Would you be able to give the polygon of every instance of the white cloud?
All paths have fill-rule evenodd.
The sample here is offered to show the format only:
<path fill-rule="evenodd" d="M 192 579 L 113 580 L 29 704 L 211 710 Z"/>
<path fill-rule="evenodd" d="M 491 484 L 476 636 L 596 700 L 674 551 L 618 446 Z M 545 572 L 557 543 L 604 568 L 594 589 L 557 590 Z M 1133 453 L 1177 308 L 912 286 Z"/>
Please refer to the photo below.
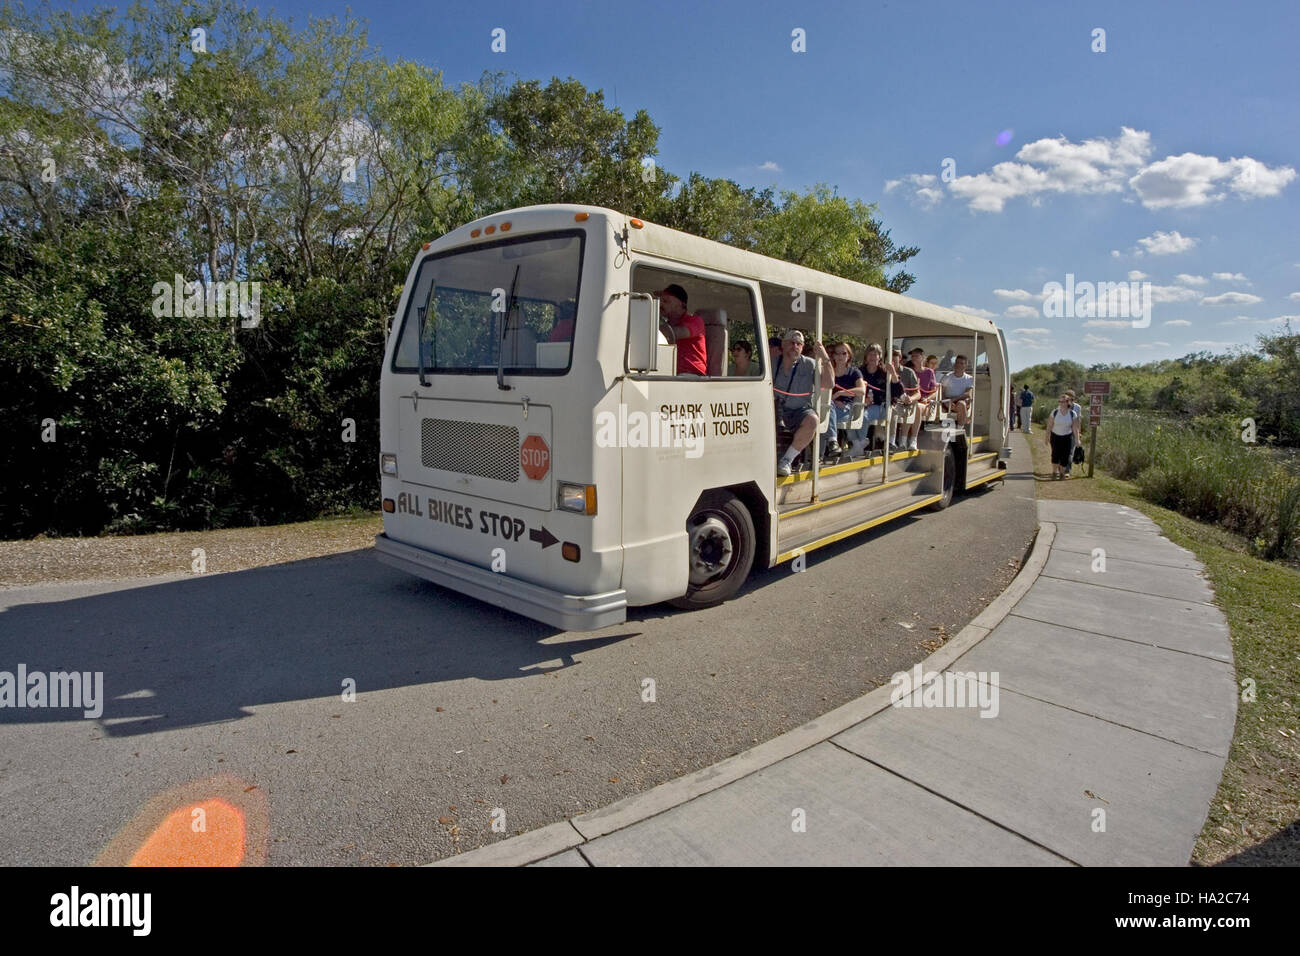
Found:
<path fill-rule="evenodd" d="M 1042 302 L 1046 297 L 1045 293 L 1033 293 L 1026 290 L 1020 289 L 1009 290 L 1005 289 L 995 289 L 994 294 L 1002 298 L 1023 302 L 1035 301 Z"/>
<path fill-rule="evenodd" d="M 1186 208 L 1200 206 L 1222 200 L 1231 192 L 1243 198 L 1259 198 L 1277 196 L 1297 174 L 1292 167 L 1271 167 L 1247 157 L 1223 161 L 1214 157 L 1185 152 L 1178 156 L 1171 156 L 1147 166 L 1128 181 L 1146 208 Z"/>
<path fill-rule="evenodd" d="M 1113 193 L 1123 192 L 1125 179 L 1143 164 L 1152 150 L 1149 133 L 1124 127 L 1117 138 L 1096 138 L 1075 144 L 1061 136 L 1041 139 L 1027 144 L 1018 151 L 1015 158 L 1020 162 L 1000 162 L 989 171 L 970 176 L 959 176 L 949 184 L 950 192 L 967 201 L 971 210 L 1001 212 L 1007 199 L 1049 192 L 1084 194 Z"/>
<path fill-rule="evenodd" d="M 1132 319 L 1124 320 L 1091 319 L 1083 323 L 1083 327 L 1108 328 L 1127 328 L 1132 327 L 1133 323 Z"/>
<path fill-rule="evenodd" d="M 1107 337 L 1088 334 L 1083 337 L 1083 343 L 1087 346 L 1098 349 L 1113 349 L 1122 347 Z"/>
<path fill-rule="evenodd" d="M 1017 340 L 1009 341 L 1009 346 L 1016 348 L 1032 351 L 1046 351 L 1052 349 L 1053 346 L 1030 339 Z"/>
<path fill-rule="evenodd" d="M 1114 249 L 1110 251 L 1113 258 L 1118 258 L 1122 255 L 1119 250 L 1114 250 Z"/>
<path fill-rule="evenodd" d="M 888 194 L 903 186 L 908 198 L 928 208 L 934 206 L 943 199 L 943 190 L 938 185 L 938 177 L 932 174 L 912 174 L 905 175 L 901 179 L 887 180 L 883 191 Z"/>
<path fill-rule="evenodd" d="M 1230 291 L 1216 296 L 1203 298 L 1200 305 L 1222 305 L 1226 304 L 1242 306 L 1256 304 L 1264 300 L 1260 297 L 1252 294 Z"/>
<path fill-rule="evenodd" d="M 1153 302 L 1165 304 L 1169 303 L 1198 300 L 1203 294 L 1196 290 L 1182 286 L 1153 285 L 1149 288 Z"/>
<path fill-rule="evenodd" d="M 1023 305 L 1014 305 L 1007 308 L 1004 313 L 1006 318 L 1021 319 L 1034 318 L 1040 316 L 1040 309 L 1033 306 Z"/>
<path fill-rule="evenodd" d="M 1208 280 L 1202 276 L 1180 273 L 1175 276 L 1175 281 L 1184 285 L 1204 285 L 1208 283 Z"/>
<path fill-rule="evenodd" d="M 1288 295 L 1288 299 L 1295 301 L 1300 301 L 1300 292 L 1294 292 Z"/>
<path fill-rule="evenodd" d="M 997 313 L 965 305 L 958 305 L 956 304 L 951 306 L 952 310 L 983 318 L 993 318 Z"/>
<path fill-rule="evenodd" d="M 1211 276 L 1218 281 L 1233 281 L 1249 283 L 1249 279 L 1241 273 L 1215 272 Z"/>
<path fill-rule="evenodd" d="M 1043 195 L 1054 193 L 1083 195 L 1130 194 L 1148 208 L 1187 208 L 1217 202 L 1231 195 L 1244 199 L 1275 197 L 1296 177 L 1296 170 L 1288 166 L 1273 167 L 1249 157 L 1234 157 L 1227 160 L 1188 152 L 1149 163 L 1153 150 L 1150 132 L 1123 127 L 1117 138 L 1098 137 L 1075 143 L 1062 136 L 1036 140 L 1020 148 L 1012 161 L 999 162 L 986 171 L 957 177 L 948 184 L 948 190 L 975 211 L 1001 212 L 1008 200 L 1024 197 L 1037 206 Z M 886 182 L 886 193 L 908 182 L 914 187 L 912 196 L 932 204 L 942 197 L 942 187 L 935 188 L 934 176 L 914 175 Z M 921 189 L 930 189 L 934 198 L 921 198 Z M 923 178 L 933 181 L 927 184 L 916 181 Z"/>
<path fill-rule="evenodd" d="M 1141 281 L 1149 278 L 1148 274 L 1145 273 L 1138 270 L 1131 270 L 1128 274 L 1128 281 Z"/>
<path fill-rule="evenodd" d="M 766 161 L 757 168 L 762 171 L 774 172 L 779 173 L 783 171 L 781 167 L 776 163 L 772 161 Z"/>
<path fill-rule="evenodd" d="M 1168 233 L 1157 231 L 1150 236 L 1138 240 L 1144 251 L 1152 255 L 1165 255 L 1185 252 L 1193 248 L 1199 240 L 1195 238 L 1182 236 L 1179 232 L 1173 231 Z"/>
<path fill-rule="evenodd" d="M 1018 328 L 1013 330 L 1014 334 L 1027 335 L 1045 335 L 1050 334 L 1051 330 L 1047 328 Z"/>
<path fill-rule="evenodd" d="M 1192 323 L 1187 320 L 1177 319 L 1179 320 L 1169 320 L 1162 323 L 1163 326 L 1184 327 L 1190 326 Z"/>
<path fill-rule="evenodd" d="M 1195 347 L 1213 348 L 1229 348 L 1234 346 L 1238 343 L 1232 342 L 1206 340 L 1194 340 L 1188 344 Z"/>
<path fill-rule="evenodd" d="M 1270 318 L 1255 318 L 1243 315 L 1237 315 L 1233 319 L 1216 323 L 1221 326 L 1230 326 L 1244 324 L 1269 324 L 1282 323 L 1290 320 L 1294 320 L 1298 317 L 1283 315 Z"/>

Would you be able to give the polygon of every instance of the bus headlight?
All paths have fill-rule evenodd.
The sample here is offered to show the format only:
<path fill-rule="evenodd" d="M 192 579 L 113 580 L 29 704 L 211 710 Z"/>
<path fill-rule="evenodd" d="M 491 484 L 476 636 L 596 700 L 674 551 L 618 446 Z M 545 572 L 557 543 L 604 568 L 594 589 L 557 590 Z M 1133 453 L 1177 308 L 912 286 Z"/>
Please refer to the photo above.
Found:
<path fill-rule="evenodd" d="M 397 455 L 390 453 L 381 453 L 381 474 L 388 476 L 397 477 L 398 473 L 397 462 Z"/>
<path fill-rule="evenodd" d="M 560 509 L 582 514 L 592 515 L 596 514 L 597 499 L 595 486 L 560 482 L 558 486 L 557 504 Z"/>

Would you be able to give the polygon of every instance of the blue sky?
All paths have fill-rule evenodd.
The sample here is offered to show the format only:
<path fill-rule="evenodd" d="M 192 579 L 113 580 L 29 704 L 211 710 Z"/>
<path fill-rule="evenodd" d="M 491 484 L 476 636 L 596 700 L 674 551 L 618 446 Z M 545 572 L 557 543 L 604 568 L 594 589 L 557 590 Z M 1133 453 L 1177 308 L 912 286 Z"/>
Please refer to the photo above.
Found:
<path fill-rule="evenodd" d="M 484 70 L 503 70 L 525 79 L 573 76 L 630 115 L 643 107 L 661 129 L 659 164 L 682 176 L 692 170 L 749 185 L 801 190 L 820 182 L 878 207 L 897 244 L 922 247 L 908 268 L 918 277 L 910 295 L 990 315 L 1008 331 L 1014 368 L 1063 357 L 1083 362 L 1137 362 L 1254 343 L 1257 332 L 1280 328 L 1283 315 L 1300 331 L 1300 54 L 1300 2 L 1273 2 L 1023 2 L 669 3 L 548 2 L 400 3 L 352 3 L 386 57 L 415 59 L 440 70 L 449 84 L 476 80 Z M 1153 296 L 1149 329 L 1111 317 L 1045 318 L 1040 304 L 1044 283 L 1148 280 Z M 289 19 L 346 14 L 344 2 L 295 0 L 257 7 Z M 491 52 L 491 31 L 506 30 L 506 52 Z M 792 51 L 794 29 L 806 31 L 806 53 Z M 1105 52 L 1094 52 L 1096 29 L 1104 30 Z"/>

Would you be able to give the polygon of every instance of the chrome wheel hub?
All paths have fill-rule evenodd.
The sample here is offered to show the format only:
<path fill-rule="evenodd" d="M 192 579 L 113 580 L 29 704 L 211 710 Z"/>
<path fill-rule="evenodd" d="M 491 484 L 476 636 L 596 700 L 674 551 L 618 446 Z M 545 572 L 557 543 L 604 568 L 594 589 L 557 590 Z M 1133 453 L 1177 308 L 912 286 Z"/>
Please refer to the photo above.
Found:
<path fill-rule="evenodd" d="M 701 586 L 725 570 L 731 562 L 734 549 L 731 533 L 726 523 L 714 516 L 708 516 L 690 529 L 690 583 L 694 586 Z"/>

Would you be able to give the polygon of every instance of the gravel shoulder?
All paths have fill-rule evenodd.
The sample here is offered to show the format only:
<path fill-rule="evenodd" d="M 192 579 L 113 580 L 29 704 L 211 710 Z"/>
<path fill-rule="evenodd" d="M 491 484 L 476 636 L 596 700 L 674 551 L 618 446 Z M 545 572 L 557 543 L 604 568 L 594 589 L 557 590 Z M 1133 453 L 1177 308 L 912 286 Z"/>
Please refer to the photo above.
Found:
<path fill-rule="evenodd" d="M 96 538 L 43 538 L 0 542 L 0 589 L 36 585 L 120 580 L 191 572 L 198 557 L 194 549 L 203 549 L 204 574 L 238 571 L 372 547 L 374 537 L 383 530 L 379 512 L 365 517 L 335 518 L 273 526 Z"/>

